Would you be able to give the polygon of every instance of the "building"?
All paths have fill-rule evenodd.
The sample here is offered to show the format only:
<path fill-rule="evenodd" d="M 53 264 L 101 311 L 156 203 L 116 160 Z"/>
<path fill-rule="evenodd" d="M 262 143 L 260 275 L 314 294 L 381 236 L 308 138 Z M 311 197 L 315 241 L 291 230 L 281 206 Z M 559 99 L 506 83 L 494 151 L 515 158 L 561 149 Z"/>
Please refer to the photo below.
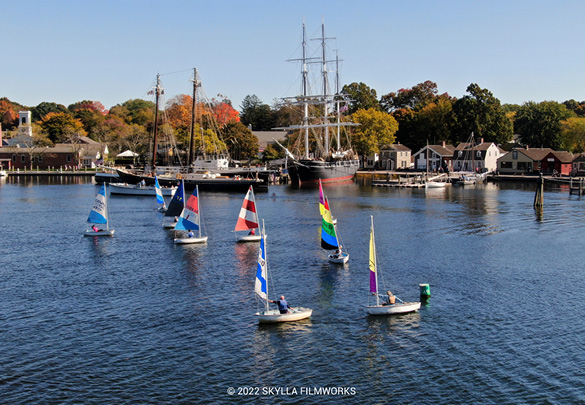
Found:
<path fill-rule="evenodd" d="M 411 168 L 411 149 L 399 143 L 381 148 L 380 153 L 370 157 L 368 157 L 368 160 L 377 158 L 378 168 L 388 170 L 406 170 Z"/>
<path fill-rule="evenodd" d="M 541 171 L 543 174 L 556 175 L 563 175 L 567 176 L 571 175 L 573 168 L 573 163 L 575 156 L 571 152 L 565 151 L 553 151 L 548 154 L 542 159 L 541 167 Z"/>
<path fill-rule="evenodd" d="M 453 153 L 452 167 L 454 171 L 479 171 L 477 172 L 493 171 L 497 170 L 497 160 L 506 153 L 494 143 L 490 142 L 484 142 L 482 138 L 480 143 L 476 145 L 465 143 L 459 144 Z"/>
<path fill-rule="evenodd" d="M 499 174 L 537 174 L 541 172 L 543 159 L 552 152 L 555 152 L 550 148 L 530 148 L 527 146 L 524 148 L 515 148 L 502 156 L 497 161 L 497 170 Z"/>
<path fill-rule="evenodd" d="M 452 162 L 455 149 L 454 145 L 447 145 L 444 141 L 438 145 L 427 145 L 413 155 L 414 161 L 414 166 L 416 170 L 420 170 L 437 171 L 441 169 L 444 170 L 452 170 Z"/>

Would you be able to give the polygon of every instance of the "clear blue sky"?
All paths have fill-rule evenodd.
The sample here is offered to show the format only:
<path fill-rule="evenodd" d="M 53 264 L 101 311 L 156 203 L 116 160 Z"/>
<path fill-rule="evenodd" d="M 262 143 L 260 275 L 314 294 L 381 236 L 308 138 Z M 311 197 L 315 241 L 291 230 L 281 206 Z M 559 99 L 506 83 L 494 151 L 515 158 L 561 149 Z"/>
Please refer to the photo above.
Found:
<path fill-rule="evenodd" d="M 298 66 L 285 60 L 300 56 L 301 26 L 304 17 L 310 39 L 318 36 L 322 18 L 325 22 L 327 35 L 336 38 L 330 45 L 343 60 L 341 74 L 341 83 L 362 82 L 377 91 L 379 96 L 429 80 L 437 83 L 439 92 L 462 98 L 471 82 L 488 89 L 503 103 L 552 100 L 561 102 L 568 99 L 585 100 L 585 53 L 583 49 L 585 0 L 539 0 L 464 0 L 460 1 L 414 0 L 329 1 L 311 0 L 173 0 L 159 1 L 137 0 L 30 0 L 25 2 L 0 0 L 0 22 L 3 50 L 0 62 L 0 96 L 27 106 L 33 106 L 46 101 L 67 105 L 86 99 L 100 101 L 108 108 L 133 98 L 152 99 L 146 94 L 160 72 L 168 99 L 178 94 L 190 94 L 190 68 L 198 68 L 206 94 L 211 98 L 221 94 L 229 98 L 237 110 L 246 95 L 254 94 L 271 106 L 275 99 L 298 94 Z"/>

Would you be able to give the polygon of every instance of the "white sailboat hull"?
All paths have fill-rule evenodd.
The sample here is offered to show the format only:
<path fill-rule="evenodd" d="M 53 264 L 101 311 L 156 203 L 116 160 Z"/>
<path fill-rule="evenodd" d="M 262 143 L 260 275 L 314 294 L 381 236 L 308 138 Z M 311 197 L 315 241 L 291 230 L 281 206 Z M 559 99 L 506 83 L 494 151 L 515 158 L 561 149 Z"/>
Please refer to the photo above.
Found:
<path fill-rule="evenodd" d="M 282 314 L 277 310 L 271 310 L 254 313 L 258 317 L 259 323 L 274 323 L 289 322 L 296 321 L 308 318 L 312 315 L 312 309 L 304 308 L 299 307 L 286 314 Z"/>
<path fill-rule="evenodd" d="M 329 262 L 336 264 L 344 264 L 348 262 L 349 258 L 349 254 L 342 251 L 341 255 L 335 254 L 329 254 L 328 257 Z"/>
<path fill-rule="evenodd" d="M 425 184 L 425 188 L 445 188 L 447 183 L 443 182 L 427 181 Z"/>
<path fill-rule="evenodd" d="M 405 302 L 403 303 L 398 303 L 391 305 L 382 306 L 382 305 L 371 306 L 367 306 L 366 311 L 371 315 L 385 315 L 402 314 L 416 311 L 420 309 L 421 303 L 419 302 Z"/>
<path fill-rule="evenodd" d="M 110 183 L 110 194 L 129 195 L 152 196 L 156 196 L 156 188 L 153 186 L 144 186 L 132 185 L 121 183 Z M 162 196 L 172 196 L 178 187 L 169 187 L 167 188 L 161 188 Z"/>
<path fill-rule="evenodd" d="M 175 244 L 189 244 L 202 243 L 206 243 L 208 239 L 208 236 L 204 236 L 200 237 L 182 238 L 175 238 L 174 241 Z"/>
<path fill-rule="evenodd" d="M 252 242 L 259 242 L 261 239 L 261 235 L 246 235 L 238 237 L 236 241 L 239 243 Z"/>
<path fill-rule="evenodd" d="M 87 230 L 84 232 L 84 236 L 88 237 L 101 236 L 110 236 L 108 237 L 114 236 L 114 234 L 115 230 L 102 230 L 95 232 L 97 231 L 91 230 Z"/>

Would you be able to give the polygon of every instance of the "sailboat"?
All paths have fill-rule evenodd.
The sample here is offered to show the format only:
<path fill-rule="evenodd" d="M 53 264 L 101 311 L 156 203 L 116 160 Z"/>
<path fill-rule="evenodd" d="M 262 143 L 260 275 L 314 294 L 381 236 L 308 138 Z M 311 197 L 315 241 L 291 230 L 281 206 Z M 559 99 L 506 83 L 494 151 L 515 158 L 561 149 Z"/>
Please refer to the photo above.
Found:
<path fill-rule="evenodd" d="M 237 237 L 236 242 L 255 242 L 260 241 L 261 235 L 256 233 L 259 227 L 259 223 L 254 194 L 252 186 L 251 185 L 244 199 L 235 228 L 235 232 L 242 231 L 246 231 L 250 233 Z"/>
<path fill-rule="evenodd" d="M 445 188 L 447 182 L 435 181 L 436 177 L 437 178 L 441 176 L 437 176 L 432 178 L 429 177 L 429 146 L 427 141 L 426 154 L 426 177 L 425 188 Z"/>
<path fill-rule="evenodd" d="M 321 247 L 326 250 L 335 250 L 335 252 L 328 254 L 328 259 L 330 263 L 343 264 L 349 260 L 349 254 L 342 251 L 342 247 L 338 240 L 337 233 L 336 221 L 333 220 L 328 201 L 328 200 L 325 196 L 324 207 L 324 212 L 322 221 L 321 242 Z"/>
<path fill-rule="evenodd" d="M 184 195 L 184 187 L 182 179 L 178 186 L 176 191 L 171 200 L 167 209 L 164 214 L 163 221 L 163 227 L 169 229 L 174 228 L 178 219 L 182 212 L 185 206 Z"/>
<path fill-rule="evenodd" d="M 261 233 L 261 237 L 255 284 L 255 294 L 265 302 L 265 310 L 255 313 L 260 323 L 275 323 L 296 321 L 308 318 L 312 315 L 312 309 L 297 307 L 288 311 L 288 313 L 282 313 L 278 310 L 273 310 L 269 309 L 268 290 L 268 272 L 266 248 L 266 233 L 265 235 L 264 225 Z"/>
<path fill-rule="evenodd" d="M 161 187 L 160 186 L 157 175 L 156 177 L 155 175 L 155 186 L 156 200 L 159 205 L 158 211 L 163 212 L 167 210 L 166 202 L 165 202 Z"/>
<path fill-rule="evenodd" d="M 303 119 L 300 124 L 278 129 L 295 130 L 301 131 L 298 138 L 303 138 L 304 144 L 304 155 L 296 157 L 292 152 L 285 148 L 286 153 L 292 160 L 288 167 L 289 174 L 293 185 L 310 184 L 315 184 L 321 179 L 325 182 L 335 182 L 351 180 L 359 168 L 359 160 L 356 154 L 350 149 L 341 148 L 340 127 L 358 125 L 350 122 L 341 122 L 341 101 L 342 97 L 339 87 L 339 74 L 337 74 L 336 87 L 336 95 L 331 94 L 329 87 L 328 70 L 329 59 L 326 54 L 326 42 L 330 39 L 325 36 L 324 22 L 322 26 L 322 36 L 318 39 L 321 43 L 322 52 L 318 62 L 307 56 L 308 52 L 307 46 L 306 29 L 303 22 L 302 57 L 293 61 L 301 61 L 302 71 L 302 94 L 284 100 L 287 105 L 303 106 Z M 321 64 L 322 86 L 322 93 L 318 95 L 309 94 L 310 85 L 308 67 L 312 64 Z M 309 131 L 320 129 L 322 134 L 315 134 L 316 141 L 316 150 L 309 151 Z M 330 141 L 329 128 L 335 128 L 337 132 L 336 144 Z M 321 110 L 319 119 L 313 119 L 317 108 Z M 339 60 L 336 56 L 336 66 L 340 65 Z M 334 112 L 338 117 L 334 120 L 332 116 Z"/>
<path fill-rule="evenodd" d="M 83 236 L 113 236 L 115 231 L 109 229 L 109 225 L 107 203 L 107 195 L 106 184 L 104 183 L 97 195 L 93 206 L 88 217 L 87 222 L 94 224 L 91 230 L 86 230 Z M 103 225 L 104 223 L 107 229 L 100 228 L 99 225 Z"/>
<path fill-rule="evenodd" d="M 405 302 L 396 297 L 389 291 L 387 292 L 386 301 L 381 303 L 380 298 L 378 282 L 378 272 L 377 257 L 374 230 L 373 216 L 371 216 L 371 226 L 369 250 L 370 293 L 376 297 L 376 305 L 367 305 L 366 310 L 370 315 L 385 315 L 400 314 L 417 311 L 421 307 L 421 302 Z"/>
<path fill-rule="evenodd" d="M 203 236 L 201 228 L 201 217 L 198 194 L 198 187 L 196 186 L 193 193 L 189 198 L 184 209 L 183 210 L 174 229 L 176 231 L 180 230 L 189 232 L 189 236 L 185 238 L 174 238 L 174 244 L 182 244 L 205 243 L 207 242 L 208 236 Z M 191 231 L 197 231 L 198 233 L 196 237 Z"/>

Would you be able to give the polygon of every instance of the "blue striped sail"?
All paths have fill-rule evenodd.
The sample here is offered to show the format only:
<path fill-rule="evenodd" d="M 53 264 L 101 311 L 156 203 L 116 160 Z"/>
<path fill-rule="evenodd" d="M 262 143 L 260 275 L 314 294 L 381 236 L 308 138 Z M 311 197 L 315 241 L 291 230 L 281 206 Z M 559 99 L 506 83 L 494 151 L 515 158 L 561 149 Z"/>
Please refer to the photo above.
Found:
<path fill-rule="evenodd" d="M 108 220 L 107 217 L 107 208 L 106 193 L 105 184 L 103 184 L 99 192 L 96 197 L 94 204 L 90 212 L 87 222 L 98 224 L 107 224 Z"/>
<path fill-rule="evenodd" d="M 163 197 L 161 188 L 157 178 L 155 175 L 155 184 L 156 200 L 158 204 L 165 204 L 164 198 Z"/>
<path fill-rule="evenodd" d="M 266 261 L 265 240 L 264 233 L 262 230 L 262 238 L 261 238 L 256 277 L 255 284 L 255 292 L 260 298 L 267 299 L 267 266 Z"/>
<path fill-rule="evenodd" d="M 183 180 L 181 180 L 176 191 L 175 192 L 170 202 L 167 210 L 164 215 L 165 217 L 171 216 L 175 217 L 180 215 L 185 205 L 184 198 L 184 185 Z"/>

